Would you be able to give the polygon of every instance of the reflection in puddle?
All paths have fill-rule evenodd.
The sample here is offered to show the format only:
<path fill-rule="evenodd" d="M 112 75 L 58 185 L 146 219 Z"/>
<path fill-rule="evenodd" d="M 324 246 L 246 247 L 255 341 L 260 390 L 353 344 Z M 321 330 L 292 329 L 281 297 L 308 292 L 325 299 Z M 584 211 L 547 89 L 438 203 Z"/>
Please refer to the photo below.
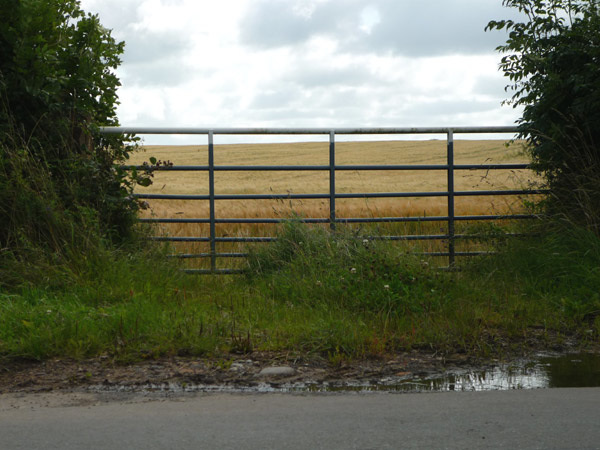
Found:
<path fill-rule="evenodd" d="M 413 378 L 402 380 L 387 379 L 375 384 L 357 384 L 353 386 L 315 386 L 317 391 L 355 390 L 366 391 L 396 391 L 415 392 L 476 391 L 526 389 L 561 387 L 600 387 L 600 355 L 586 354 L 572 354 L 558 357 L 541 357 L 535 360 L 514 362 L 510 364 L 504 364 L 485 370 L 463 370 L 425 378 Z"/>
<path fill-rule="evenodd" d="M 556 357 L 545 356 L 533 360 L 519 361 L 508 364 L 502 364 L 486 370 L 455 370 L 442 375 L 436 375 L 422 378 L 411 376 L 383 378 L 375 382 L 346 380 L 334 382 L 259 383 L 247 386 L 233 385 L 178 384 L 174 383 L 142 386 L 100 386 L 90 387 L 94 391 L 127 392 L 140 391 L 177 393 L 194 392 L 242 393 L 293 392 L 297 393 L 312 392 L 435 392 L 462 391 L 479 391 L 568 387 L 600 387 L 600 355 L 590 354 L 570 354 Z"/>

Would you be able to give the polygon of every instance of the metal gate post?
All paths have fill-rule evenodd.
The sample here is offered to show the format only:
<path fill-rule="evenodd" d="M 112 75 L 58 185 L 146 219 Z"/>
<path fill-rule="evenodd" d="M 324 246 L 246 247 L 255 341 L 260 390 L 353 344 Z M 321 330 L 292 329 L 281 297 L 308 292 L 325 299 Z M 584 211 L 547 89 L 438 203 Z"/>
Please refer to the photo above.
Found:
<path fill-rule="evenodd" d="M 336 208 L 335 185 L 335 132 L 332 130 L 329 135 L 329 157 L 330 187 L 329 191 L 330 191 L 329 201 L 330 211 L 329 215 L 330 225 L 330 229 L 335 232 L 336 226 Z"/>
<path fill-rule="evenodd" d="M 210 229 L 210 247 L 211 269 L 213 273 L 216 271 L 216 229 L 215 222 L 216 224 L 215 209 L 215 192 L 214 145 L 213 132 L 212 130 L 208 132 L 208 152 L 209 186 Z"/>
<path fill-rule="evenodd" d="M 453 268 L 455 261 L 455 206 L 454 199 L 455 195 L 454 180 L 454 145 L 453 130 L 449 129 L 447 133 L 447 162 L 448 168 L 447 173 L 448 205 L 447 203 L 448 217 L 448 242 L 449 262 L 449 266 Z"/>

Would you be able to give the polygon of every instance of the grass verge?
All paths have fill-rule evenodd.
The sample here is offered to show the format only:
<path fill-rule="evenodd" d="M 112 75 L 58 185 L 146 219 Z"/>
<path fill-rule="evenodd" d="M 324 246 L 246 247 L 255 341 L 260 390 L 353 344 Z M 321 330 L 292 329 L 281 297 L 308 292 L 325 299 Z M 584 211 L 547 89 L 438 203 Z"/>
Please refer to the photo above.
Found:
<path fill-rule="evenodd" d="M 597 343 L 600 330 L 600 238 L 579 229 L 548 228 L 538 237 L 504 243 L 498 255 L 465 263 L 460 271 L 446 272 L 434 268 L 430 261 L 412 255 L 386 242 L 357 240 L 351 231 L 331 235 L 328 231 L 292 222 L 281 227 L 278 241 L 251 253 L 245 277 L 199 277 L 182 275 L 175 261 L 166 259 L 163 251 L 157 249 L 100 251 L 80 261 L 77 271 L 55 284 L 52 279 L 3 287 L 0 291 L 0 357 L 36 359 L 55 357 L 87 358 L 105 354 L 122 362 L 170 355 L 194 355 L 211 356 L 260 350 L 323 355 L 334 361 L 344 358 L 382 357 L 395 352 L 416 349 L 442 353 L 465 352 L 479 356 L 510 352 L 529 346 L 554 346 L 574 337 L 583 346 Z"/>

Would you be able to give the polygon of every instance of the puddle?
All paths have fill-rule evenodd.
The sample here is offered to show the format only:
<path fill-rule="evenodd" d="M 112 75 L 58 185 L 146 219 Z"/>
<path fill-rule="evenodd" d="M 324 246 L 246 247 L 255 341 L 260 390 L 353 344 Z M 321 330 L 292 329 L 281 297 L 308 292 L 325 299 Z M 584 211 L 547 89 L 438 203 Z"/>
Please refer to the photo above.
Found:
<path fill-rule="evenodd" d="M 419 392 L 476 391 L 549 388 L 568 387 L 600 387 L 600 355 L 582 354 L 573 354 L 556 357 L 540 357 L 534 360 L 514 362 L 510 364 L 503 364 L 484 370 L 463 370 L 425 378 L 413 378 L 405 380 L 384 380 L 380 383 L 355 387 L 349 386 L 350 389 L 378 391 L 382 390 L 389 391 Z M 328 390 L 333 391 L 344 387 L 330 386 Z"/>
<path fill-rule="evenodd" d="M 218 393 L 295 393 L 318 392 L 326 393 L 341 392 L 435 392 L 462 391 L 478 391 L 572 387 L 600 387 L 600 354 L 569 354 L 558 356 L 539 356 L 534 359 L 517 361 L 480 370 L 465 369 L 449 371 L 445 373 L 421 378 L 413 376 L 383 378 L 373 381 L 362 381 L 344 380 L 318 383 L 310 382 L 279 383 L 275 382 L 263 382 L 250 385 L 213 385 L 169 383 L 128 386 L 93 386 L 88 389 L 97 392 L 147 392 L 182 393 L 195 392 Z"/>

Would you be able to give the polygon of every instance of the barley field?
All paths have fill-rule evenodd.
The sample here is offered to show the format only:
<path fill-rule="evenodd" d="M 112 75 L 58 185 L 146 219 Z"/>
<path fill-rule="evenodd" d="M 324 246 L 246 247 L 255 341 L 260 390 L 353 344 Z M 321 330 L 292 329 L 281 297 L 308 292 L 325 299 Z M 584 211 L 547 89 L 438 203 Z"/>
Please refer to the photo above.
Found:
<path fill-rule="evenodd" d="M 329 174 L 325 171 L 277 171 L 273 172 L 215 172 L 215 194 L 278 194 L 329 193 Z M 336 164 L 446 164 L 446 140 L 441 140 L 414 141 L 336 142 Z M 215 165 L 328 165 L 329 142 L 300 142 L 280 144 L 244 144 L 214 145 Z M 336 193 L 445 191 L 447 187 L 447 171 L 364 171 L 337 171 L 336 176 Z M 338 218 L 363 217 L 442 216 L 447 214 L 447 199 L 443 197 L 426 198 L 372 199 L 337 199 L 336 214 Z M 327 218 L 329 209 L 328 200 L 223 200 L 215 202 L 217 218 L 285 218 L 295 214 L 308 218 Z M 508 145 L 504 140 L 456 140 L 455 145 L 455 164 L 528 163 L 521 141 Z M 455 190 L 525 189 L 540 181 L 528 170 L 463 170 L 455 172 Z M 205 195 L 209 192 L 207 172 L 157 172 L 150 187 L 138 187 L 137 193 L 184 194 Z M 187 145 L 183 146 L 146 146 L 131 155 L 130 164 L 140 164 L 152 157 L 178 165 L 207 165 L 207 145 Z M 519 196 L 455 197 L 456 215 L 517 213 L 523 210 L 523 198 Z M 150 208 L 142 213 L 142 217 L 169 218 L 207 218 L 209 214 L 208 200 L 148 200 Z M 271 224 L 242 225 L 238 224 L 217 224 L 217 236 L 272 236 L 276 226 Z M 438 234 L 447 232 L 445 221 L 419 224 L 378 224 L 379 232 L 409 234 L 416 232 Z M 173 236 L 208 236 L 208 224 L 165 224 L 160 226 L 160 232 Z M 176 244 L 177 251 L 204 252 L 208 247 L 204 244 Z M 222 244 L 221 252 L 239 250 L 240 244 Z M 440 249 L 440 243 L 423 243 L 425 250 Z M 458 227 L 470 227 L 469 223 L 457 223 Z"/>

